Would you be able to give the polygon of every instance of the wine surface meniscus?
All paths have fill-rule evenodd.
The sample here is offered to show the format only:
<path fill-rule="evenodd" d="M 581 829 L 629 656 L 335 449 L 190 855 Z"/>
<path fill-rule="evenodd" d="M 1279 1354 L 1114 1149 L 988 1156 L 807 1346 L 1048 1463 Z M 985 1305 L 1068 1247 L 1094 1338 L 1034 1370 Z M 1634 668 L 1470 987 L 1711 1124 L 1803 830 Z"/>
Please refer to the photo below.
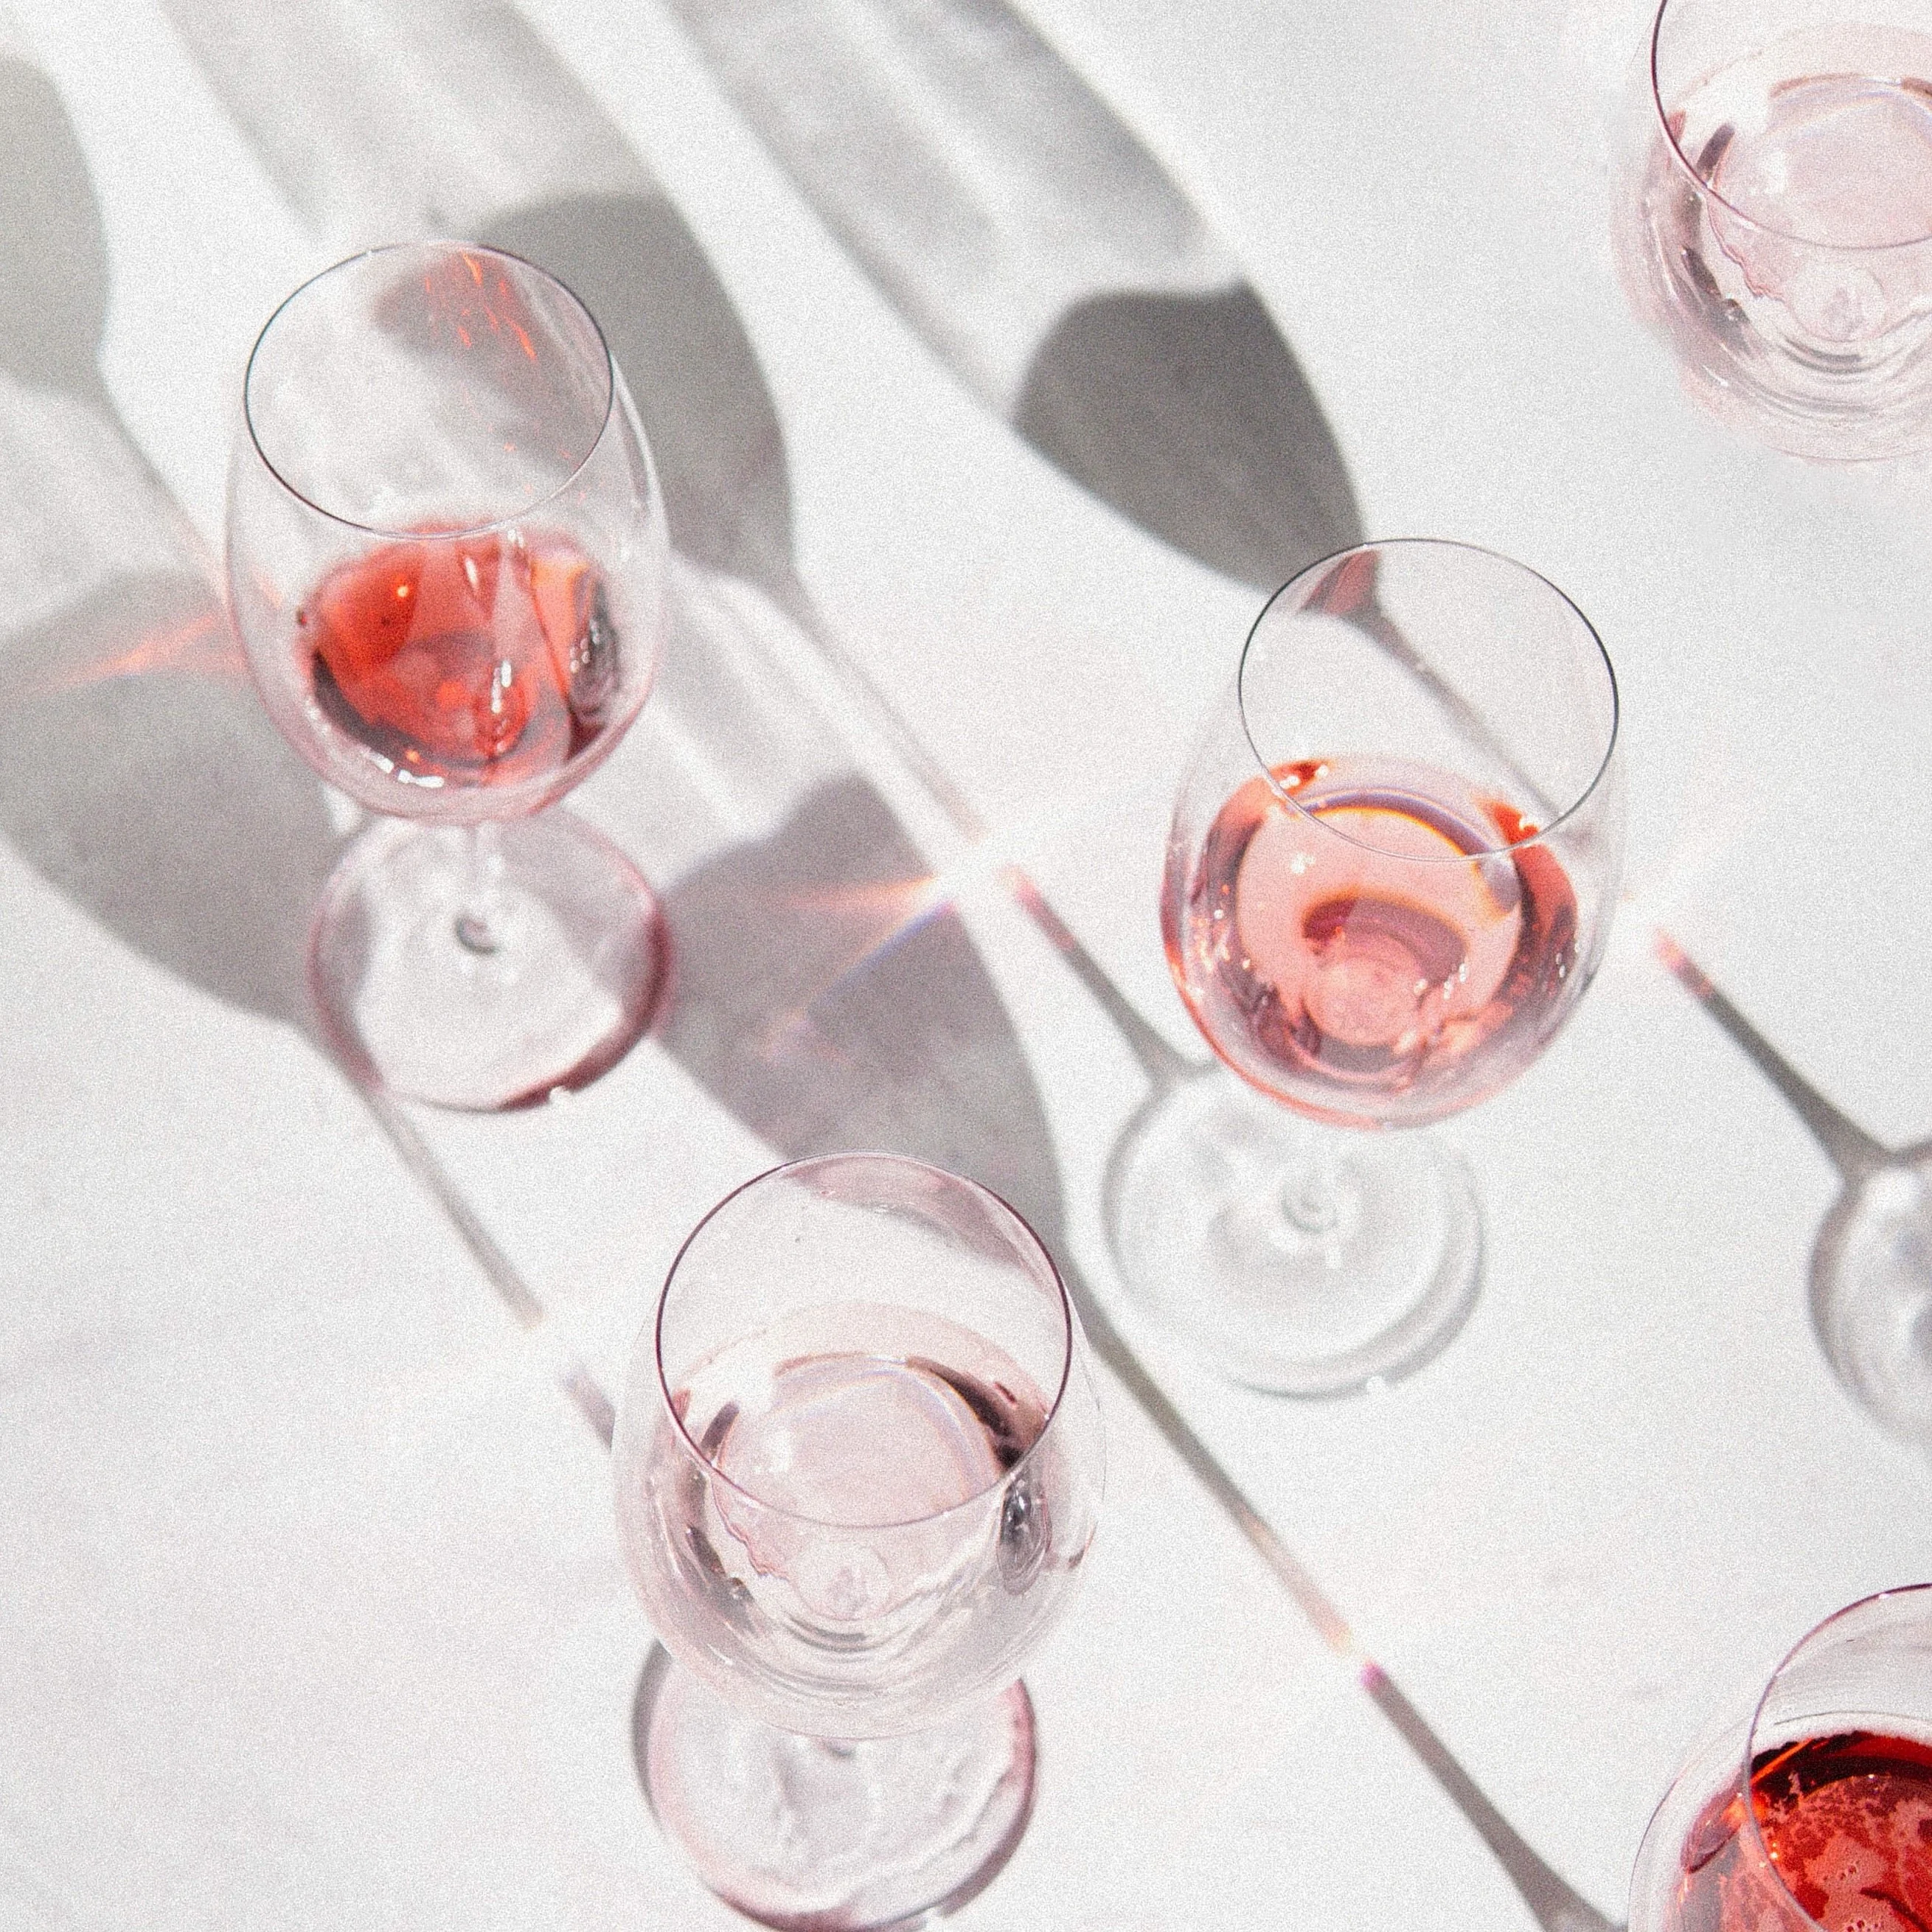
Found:
<path fill-rule="evenodd" d="M 514 532 L 389 543 L 339 567 L 321 582 L 296 612 L 297 629 L 310 657 L 314 700 L 324 715 L 399 782 L 428 787 L 507 784 L 551 774 L 587 747 L 603 727 L 618 676 L 618 642 L 598 572 L 574 544 L 553 534 Z"/>
<path fill-rule="evenodd" d="M 1683 1850 L 1678 1894 L 1679 1932 L 1794 1932 L 1798 1923 L 1778 1888 L 1826 1932 L 1928 1932 L 1932 1927 L 1932 1744 L 1882 1733 L 1855 1730 L 1811 1738 L 1760 1754 L 1753 1765 L 1750 1793 L 1758 1838 L 1776 1866 L 1774 1875 L 1746 1834 L 1743 1798 L 1736 1790 L 1724 1792 L 1705 1808 Z"/>
<path fill-rule="evenodd" d="M 1175 980 L 1208 1040 L 1238 1072 L 1292 1106 L 1340 1121 L 1429 1118 L 1462 1108 L 1503 1085 L 1540 1047 L 1568 1009 L 1576 961 L 1577 904 L 1569 876 L 1520 815 L 1445 772 L 1412 763 L 1340 759 L 1297 762 L 1242 785 L 1221 808 L 1197 855 L 1176 850 L 1169 864 L 1190 868 L 1184 889 L 1164 895 L 1166 939 Z"/>

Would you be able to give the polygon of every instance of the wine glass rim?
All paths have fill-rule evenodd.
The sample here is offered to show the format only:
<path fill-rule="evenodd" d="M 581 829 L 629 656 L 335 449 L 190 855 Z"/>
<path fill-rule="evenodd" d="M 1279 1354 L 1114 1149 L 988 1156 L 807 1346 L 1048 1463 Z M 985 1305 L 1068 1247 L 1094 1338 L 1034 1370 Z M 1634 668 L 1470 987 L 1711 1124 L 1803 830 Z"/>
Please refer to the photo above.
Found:
<path fill-rule="evenodd" d="M 1701 175 L 1679 142 L 1664 101 L 1664 92 L 1660 70 L 1665 16 L 1672 9 L 1674 0 L 1659 0 L 1650 35 L 1648 70 L 1651 103 L 1669 155 L 1698 194 L 1717 203 L 1736 219 L 1760 234 L 1835 256 L 1855 260 L 1886 256 L 1932 244 L 1932 226 L 1920 234 L 1882 243 L 1856 244 L 1831 242 L 1778 226 L 1744 210 Z"/>
<path fill-rule="evenodd" d="M 1932 1602 L 1932 1581 L 1894 1586 L 1864 1596 L 1831 1613 L 1809 1629 L 1787 1650 L 1769 1676 L 1755 1706 L 1746 1731 L 1738 1786 L 1744 1814 L 1744 1826 L 1763 1866 L 1774 1875 L 1798 1916 L 1808 1924 L 1818 1924 L 1791 1891 L 1777 1860 L 1763 1837 L 1752 1790 L 1758 1728 L 1780 1676 L 1802 1652 L 1846 1618 L 1864 1614 L 1892 1599 L 1918 1597 Z"/>
<path fill-rule="evenodd" d="M 682 1242 L 668 1272 L 652 1325 L 653 1364 L 658 1402 L 684 1445 L 715 1480 L 764 1512 L 786 1520 L 845 1534 L 893 1532 L 932 1524 L 978 1506 L 1007 1487 L 1030 1466 L 1053 1433 L 1074 1372 L 1079 1333 L 1077 1318 L 1061 1270 L 1047 1245 L 1024 1216 L 1000 1195 L 983 1184 L 912 1156 L 874 1150 L 856 1150 L 802 1157 L 763 1170 L 734 1187 L 709 1210 Z M 774 1502 L 729 1476 L 694 1438 L 678 1408 L 665 1368 L 664 1326 L 671 1290 L 686 1255 L 712 1222 L 751 1190 L 781 1179 L 802 1179 L 815 1171 L 850 1163 L 876 1163 L 923 1173 L 967 1190 L 992 1203 L 1014 1222 L 1046 1263 L 1061 1318 L 1060 1373 L 1037 1436 L 1014 1462 L 971 1494 L 944 1508 L 901 1520 L 860 1524 L 836 1522 Z"/>
<path fill-rule="evenodd" d="M 1312 828 L 1357 849 L 1418 867 L 1464 868 L 1546 844 L 1580 814 L 1604 785 L 1616 754 L 1621 734 L 1621 695 L 1613 664 L 1596 628 L 1573 598 L 1544 574 L 1498 550 L 1452 538 L 1412 536 L 1372 540 L 1344 548 L 1312 562 L 1273 592 L 1255 618 L 1244 645 L 1236 677 L 1236 704 L 1244 739 L 1274 795 Z M 1256 741 L 1248 716 L 1245 689 L 1250 657 L 1268 619 L 1281 599 L 1308 579 L 1352 558 L 1407 549 L 1434 549 L 1486 559 L 1541 585 L 1569 610 L 1594 648 L 1606 682 L 1610 704 L 1609 723 L 1601 757 L 1588 781 L 1559 812 L 1520 838 L 1472 851 L 1442 856 L 1398 854 L 1354 835 L 1318 815 L 1276 779 L 1274 768 Z"/>
<path fill-rule="evenodd" d="M 464 541 L 500 533 L 523 524 L 568 493 L 604 446 L 617 407 L 618 383 L 616 365 L 601 324 L 580 296 L 558 277 L 528 258 L 490 244 L 442 238 L 380 244 L 340 259 L 308 277 L 284 297 L 262 325 L 250 351 L 242 383 L 243 418 L 251 446 L 268 475 L 290 496 L 338 528 L 384 541 Z M 511 512 L 472 524 L 424 530 L 419 524 L 394 526 L 365 522 L 327 507 L 296 486 L 265 448 L 255 422 L 253 391 L 257 361 L 278 321 L 304 296 L 339 272 L 382 256 L 407 255 L 482 256 L 525 268 L 562 293 L 588 325 L 602 360 L 604 398 L 602 414 L 582 456 L 553 488 Z"/>

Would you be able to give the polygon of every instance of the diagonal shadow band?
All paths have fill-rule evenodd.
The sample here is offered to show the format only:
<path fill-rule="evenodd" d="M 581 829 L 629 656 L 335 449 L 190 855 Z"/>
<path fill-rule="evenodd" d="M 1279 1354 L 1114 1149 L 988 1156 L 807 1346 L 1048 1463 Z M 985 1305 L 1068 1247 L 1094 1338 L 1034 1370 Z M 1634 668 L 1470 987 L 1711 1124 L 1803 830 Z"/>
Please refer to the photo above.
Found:
<path fill-rule="evenodd" d="M 780 425 L 742 326 L 690 230 L 667 198 L 650 192 L 566 195 L 499 214 L 485 224 L 478 239 L 539 264 L 574 290 L 600 321 L 612 353 L 633 390 L 658 470 L 679 554 L 714 572 L 764 584 L 790 549 L 791 508 Z"/>
<path fill-rule="evenodd" d="M 1076 482 L 1151 534 L 1233 579 L 1269 592 L 1312 561 L 1362 540 L 1352 482 L 1331 428 L 1288 344 L 1238 265 L 1155 155 L 1019 10 L 1004 0 L 852 0 L 836 8 L 801 9 L 784 0 L 670 0 L 718 84 L 837 242 L 961 384 Z"/>
<path fill-rule="evenodd" d="M 1012 428 L 1066 475 L 1152 535 L 1232 580 L 1269 592 L 1315 560 L 1360 542 L 1364 534 L 1348 479 L 1319 404 L 1270 316 L 1249 286 L 1204 293 L 1107 292 L 1091 296 L 1065 312 L 1036 350 L 1010 412 Z"/>
<path fill-rule="evenodd" d="M 12 238 L 0 254 L 0 368 L 25 386 L 70 394 L 106 406 L 95 353 L 106 319 L 108 273 L 106 249 L 92 184 L 77 140 L 52 82 L 24 61 L 0 56 L 0 236 Z"/>
<path fill-rule="evenodd" d="M 338 842 L 319 788 L 275 734 L 243 680 L 197 538 L 115 416 L 97 364 L 107 302 L 107 259 L 100 214 L 80 144 L 52 83 L 23 61 L 0 60 L 0 500 L 7 512 L 0 560 L 13 544 L 32 547 L 40 602 L 0 608 L 0 702 L 8 717 L 9 754 L 0 764 L 0 832 L 50 883 L 136 950 L 236 1006 L 277 1020 L 298 1021 L 307 907 L 333 861 Z"/>
<path fill-rule="evenodd" d="M 721 1101 L 788 1160 L 862 1147 L 905 1154 L 981 1180 L 1054 1233 L 1064 1219 L 1055 1158 L 1041 1102 L 1010 1018 L 956 910 L 949 904 L 919 908 L 929 867 L 877 794 L 852 773 L 814 788 L 770 838 L 725 850 L 665 895 L 684 988 L 662 1025 L 662 1042 Z"/>
<path fill-rule="evenodd" d="M 111 583 L 8 649 L 10 660 L 32 654 L 38 687 L 15 691 L 8 703 L 10 752 L 0 768 L 0 832 L 46 879 L 134 950 L 232 1006 L 297 1025 L 304 1019 L 305 938 L 311 905 L 337 856 L 338 842 L 318 784 L 278 738 L 248 684 L 170 668 L 102 674 L 99 670 L 192 625 L 224 622 L 206 582 L 183 575 Z"/>

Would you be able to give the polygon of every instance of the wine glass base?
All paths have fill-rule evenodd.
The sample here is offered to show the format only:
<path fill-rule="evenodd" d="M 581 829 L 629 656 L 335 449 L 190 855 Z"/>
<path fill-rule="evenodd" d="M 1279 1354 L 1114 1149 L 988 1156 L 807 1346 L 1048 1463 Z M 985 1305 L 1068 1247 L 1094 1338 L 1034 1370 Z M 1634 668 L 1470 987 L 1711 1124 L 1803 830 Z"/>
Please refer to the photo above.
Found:
<path fill-rule="evenodd" d="M 935 1728 L 898 1737 L 842 1742 L 779 1731 L 744 1714 L 657 1648 L 644 1670 L 634 1714 L 634 1749 L 646 1797 L 661 1826 L 681 1846 L 707 1886 L 736 1910 L 783 1932 L 878 1932 L 915 1927 L 964 1905 L 999 1874 L 1024 1834 L 1034 1793 L 1035 1752 L 1032 1706 L 1022 1684 Z"/>
<path fill-rule="evenodd" d="M 1852 1397 L 1886 1430 L 1908 1441 L 1932 1445 L 1932 1154 L 1921 1153 L 1874 1173 L 1842 1199 L 1821 1232 L 1812 1265 L 1811 1306 L 1814 1324 L 1828 1360 Z"/>
<path fill-rule="evenodd" d="M 442 1106 L 475 1111 L 513 1109 L 588 1084 L 614 1064 L 647 1028 L 665 981 L 669 953 L 662 920 L 649 887 L 625 855 L 581 821 L 556 809 L 494 827 L 496 877 L 488 934 L 478 936 L 471 920 L 476 872 L 465 831 L 384 820 L 358 837 L 325 886 L 310 932 L 310 992 L 325 1030 L 345 1067 L 364 1084 Z"/>
<path fill-rule="evenodd" d="M 1399 1378 L 1430 1360 L 1460 1329 L 1474 1300 L 1480 1272 L 1482 1224 L 1468 1169 L 1455 1152 L 1414 1130 L 1385 1135 L 1324 1127 L 1258 1095 L 1218 1066 L 1208 1067 L 1152 1098 L 1117 1144 L 1107 1177 L 1107 1223 L 1115 1259 L 1130 1292 L 1232 1379 L 1269 1392 L 1310 1397 L 1344 1394 Z"/>
<path fill-rule="evenodd" d="M 1660 138 L 1630 163 L 1618 193 L 1612 232 L 1612 254 L 1626 298 L 1635 316 L 1669 345 L 1688 398 L 1725 427 L 1802 460 L 1834 464 L 1886 462 L 1932 452 L 1932 347 L 1922 314 L 1866 345 L 1808 337 L 1778 296 L 1754 294 L 1710 229 L 1707 213 L 1682 185 L 1681 166 Z M 1848 262 L 1846 274 L 1861 282 L 1863 273 Z"/>

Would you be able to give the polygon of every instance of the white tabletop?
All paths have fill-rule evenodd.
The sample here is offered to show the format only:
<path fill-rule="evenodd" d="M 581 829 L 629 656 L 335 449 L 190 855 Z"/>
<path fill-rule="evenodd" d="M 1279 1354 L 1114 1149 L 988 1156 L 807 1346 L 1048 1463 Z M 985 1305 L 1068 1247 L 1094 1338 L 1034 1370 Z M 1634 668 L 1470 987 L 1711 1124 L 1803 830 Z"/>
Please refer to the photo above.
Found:
<path fill-rule="evenodd" d="M 32 1928 L 536 1927 L 740 1923 L 687 1873 L 649 1817 L 631 1761 L 631 1705 L 650 1634 L 622 1576 L 606 1457 L 560 1385 L 572 1360 L 614 1400 L 633 1337 L 682 1233 L 731 1185 L 790 1152 L 893 1136 L 953 1150 L 1045 1223 L 1185 1416 L 1494 1804 L 1542 1857 L 1613 1919 L 1637 1840 L 1692 1741 L 1841 1604 L 1932 1573 L 1932 1484 L 1834 1381 L 1810 1331 L 1806 1269 L 1838 1183 L 1772 1088 L 1654 961 L 1664 922 L 1794 1063 L 1881 1139 L 1932 1129 L 1923 584 L 1932 560 L 1932 485 L 1912 470 L 1830 470 L 1774 456 L 1706 423 L 1628 314 L 1606 239 L 1612 120 L 1644 9 L 1625 0 L 1151 8 L 1124 0 L 1031 0 L 1022 10 L 1135 131 L 1234 256 L 1286 336 L 1330 422 L 1370 532 L 1487 543 L 1537 566 L 1576 598 L 1616 664 L 1631 784 L 1630 860 L 1617 936 L 1566 1033 L 1516 1085 L 1447 1130 L 1480 1180 L 1489 1251 L 1465 1330 L 1432 1364 L 1372 1399 L 1298 1406 L 1218 1382 L 1121 1297 L 1100 1212 L 1101 1176 L 1145 1078 L 1106 1018 L 828 673 L 808 632 L 766 592 L 691 558 L 679 566 L 683 616 L 663 688 L 578 804 L 633 852 L 665 894 L 682 978 L 667 1025 L 583 1094 L 488 1119 L 406 1110 L 385 1124 L 310 1042 L 299 982 L 305 910 L 352 820 L 278 741 L 226 650 L 214 582 L 228 441 L 247 351 L 274 304 L 305 275 L 424 205 L 382 168 L 304 174 L 289 162 L 328 91 L 297 63 L 250 117 L 210 84 L 181 28 L 224 10 L 182 0 L 12 0 L 19 33 L 0 49 L 56 88 L 76 147 L 6 95 L 41 166 L 0 182 L 0 1923 Z M 1156 923 L 1164 820 L 1196 723 L 1225 680 L 1259 598 L 1162 544 L 1070 482 L 934 355 L 774 162 L 682 28 L 639 0 L 529 0 L 546 81 L 598 134 L 524 150 L 424 126 L 424 152 L 466 156 L 448 224 L 484 230 L 523 187 L 656 179 L 682 214 L 755 352 L 782 434 L 794 558 L 825 631 L 905 717 L 992 828 L 988 850 L 1021 860 L 1146 1018 L 1190 1054 L 1203 1051 L 1168 982 Z M 1093 1571 L 1028 1677 L 1042 1724 L 1040 1808 L 1009 1870 L 960 1923 L 1069 1932 L 1268 1925 L 1528 1927 L 1501 1866 L 1119 1384 L 1104 1377 L 1111 1468 Z M 909 838 L 959 884 L 910 963 L 840 976 L 882 931 L 876 898 L 820 920 L 807 1004 L 783 925 L 798 813 L 828 789 L 850 808 L 830 832 L 863 870 Z M 335 30 L 350 70 L 411 31 L 412 9 L 344 3 Z M 398 92 L 394 112 L 447 116 L 451 98 Z M 527 1294 L 548 1318 L 520 1326 L 500 1291 Z"/>

